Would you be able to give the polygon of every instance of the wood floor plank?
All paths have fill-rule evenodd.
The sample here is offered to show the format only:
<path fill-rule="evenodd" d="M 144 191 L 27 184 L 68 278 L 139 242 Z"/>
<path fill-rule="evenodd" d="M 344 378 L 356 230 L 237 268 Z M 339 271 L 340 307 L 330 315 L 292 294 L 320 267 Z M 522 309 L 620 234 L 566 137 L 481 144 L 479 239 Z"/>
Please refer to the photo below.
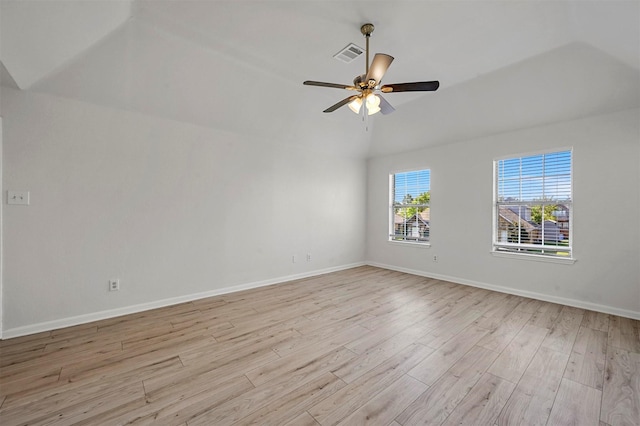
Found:
<path fill-rule="evenodd" d="M 339 322 L 330 324 L 324 327 L 315 330 L 306 334 L 301 334 L 298 336 L 294 336 L 273 346 L 273 350 L 282 357 L 284 357 L 292 353 L 313 345 L 320 341 L 330 338 L 338 333 L 351 326 L 356 326 L 365 318 L 361 316 L 355 316 Z"/>
<path fill-rule="evenodd" d="M 97 324 L 93 323 L 86 323 L 84 324 L 80 324 L 51 331 L 51 339 L 64 338 L 68 336 L 95 335 L 98 330 Z"/>
<path fill-rule="evenodd" d="M 415 324 L 407 327 L 398 327 L 393 324 L 387 327 L 381 328 L 375 331 L 368 331 L 361 336 L 352 341 L 345 344 L 346 347 L 357 354 L 363 354 L 375 349 L 388 340 L 393 339 L 405 341 L 409 340 L 412 342 L 417 340 L 429 331 L 423 324 Z"/>
<path fill-rule="evenodd" d="M 213 334 L 217 341 L 226 341 L 242 335 L 253 333 L 258 329 L 266 329 L 272 326 L 282 325 L 283 320 L 300 319 L 305 312 L 307 312 L 307 308 L 303 306 L 296 306 L 274 315 L 275 312 L 268 312 L 256 315 L 243 320 L 233 320 L 229 321 L 235 326 L 231 329 L 219 331 Z"/>
<path fill-rule="evenodd" d="M 511 316 L 516 307 L 522 302 L 522 298 L 517 296 L 507 295 L 501 299 L 499 303 L 492 303 L 489 307 L 483 314 L 481 318 L 476 322 L 476 325 L 489 330 L 493 330 L 503 323 L 510 316 Z"/>
<path fill-rule="evenodd" d="M 399 333 L 392 337 L 370 348 L 352 360 L 347 362 L 340 367 L 332 371 L 336 375 L 346 382 L 350 384 L 372 369 L 378 366 L 399 352 L 415 343 L 416 337 L 422 335 L 424 331 L 420 325 L 407 328 L 404 332 Z M 430 352 L 434 351 L 430 348 Z"/>
<path fill-rule="evenodd" d="M 554 351 L 550 349 L 541 347 L 535 355 L 497 419 L 498 426 L 532 426 L 536 425 L 541 426 L 546 425 L 549 416 L 568 361 L 569 355 Z"/>
<path fill-rule="evenodd" d="M 404 426 L 413 425 L 422 425 L 427 424 L 438 425 L 445 421 L 454 409 L 475 385 L 499 354 L 479 346 L 475 346 L 442 377 L 425 391 L 395 419 Z"/>
<path fill-rule="evenodd" d="M 406 309 L 394 309 L 379 313 L 361 324 L 364 327 L 372 331 L 386 328 L 391 324 L 395 324 L 395 326 L 412 325 L 429 317 L 435 315 L 439 307 L 444 306 L 451 306 L 456 303 L 443 300 L 439 300 L 428 303 L 424 309 Z M 427 325 L 425 326 L 429 329 L 434 328 Z"/>
<path fill-rule="evenodd" d="M 50 383 L 55 383 L 59 381 L 61 371 L 61 367 L 55 366 L 43 369 L 40 369 L 31 375 L 28 371 L 27 374 L 22 374 L 18 377 L 8 377 L 0 382 L 0 395 L 9 396 L 13 394 L 40 388 Z"/>
<path fill-rule="evenodd" d="M 542 346 L 561 352 L 570 353 L 572 349 L 584 315 L 582 310 L 568 309 L 568 307 L 564 307 L 557 319 L 551 326 L 547 335 L 542 343 Z"/>
<path fill-rule="evenodd" d="M 478 343 L 478 345 L 493 351 L 500 352 L 510 343 L 530 319 L 532 314 L 517 310 L 512 310 L 509 315 L 501 319 L 500 324 L 493 327 L 486 336 L 483 337 Z M 482 327 L 481 323 L 477 323 L 478 326 Z"/>
<path fill-rule="evenodd" d="M 346 384 L 338 378 L 329 373 L 310 383 L 285 395 L 277 401 L 254 412 L 240 419 L 240 423 L 244 425 L 280 425 L 299 416 L 299 415 L 318 402 L 343 388 Z"/>
<path fill-rule="evenodd" d="M 437 350 L 414 368 L 407 373 L 429 386 L 436 382 L 447 370 L 459 360 L 481 339 L 487 334 L 487 330 L 474 326 L 470 326 Z"/>
<path fill-rule="evenodd" d="M 135 413 L 139 410 L 143 409 L 148 404 L 143 396 L 124 401 L 121 405 L 113 407 L 108 412 L 101 412 L 79 420 L 77 419 L 73 422 L 73 426 L 113 425 L 130 424 L 136 420 Z"/>
<path fill-rule="evenodd" d="M 527 298 L 522 298 L 521 302 L 516 308 L 516 309 L 524 312 L 533 314 L 538 311 L 545 302 L 539 300 Z"/>
<path fill-rule="evenodd" d="M 434 348 L 438 349 L 451 340 L 463 330 L 475 323 L 483 311 L 476 309 L 469 309 L 465 306 L 451 313 L 437 321 L 433 322 L 428 320 L 424 322 L 433 330 L 417 341 Z M 470 303 L 473 300 L 469 299 Z"/>
<path fill-rule="evenodd" d="M 386 329 L 390 327 L 396 327 L 400 328 L 404 327 L 408 327 L 423 319 L 425 314 L 425 312 L 417 308 L 415 310 L 407 309 L 397 309 L 391 312 L 373 317 L 361 323 L 362 326 L 372 331 L 377 331 L 382 329 Z"/>
<path fill-rule="evenodd" d="M 43 352 L 36 357 L 30 357 L 24 361 L 0 368 L 0 386 L 7 383 L 29 377 L 45 374 L 49 371 L 54 370 L 59 371 L 70 363 L 77 363 L 94 359 L 98 357 L 113 356 L 122 353 L 122 346 L 120 342 L 114 342 L 109 344 L 102 344 L 98 345 L 88 344 L 75 348 L 67 348 L 52 352 Z"/>
<path fill-rule="evenodd" d="M 118 424 L 129 418 L 132 425 L 179 424 L 189 421 L 203 412 L 239 396 L 248 391 L 255 388 L 245 376 L 238 376 L 223 382 L 217 380 L 213 383 L 206 383 L 202 380 L 195 379 L 189 387 L 182 387 L 178 389 L 171 389 L 161 396 L 157 393 L 153 398 L 147 397 L 145 406 L 125 413 L 111 420 L 113 424 Z"/>
<path fill-rule="evenodd" d="M 124 316 L 116 317 L 98 321 L 94 324 L 98 327 L 98 332 L 120 332 L 127 331 L 131 329 L 138 330 L 142 327 L 147 326 L 152 326 L 161 322 L 165 322 L 170 323 L 171 318 L 185 312 L 193 312 L 197 310 L 194 306 L 192 302 L 185 303 L 169 306 L 149 311 L 145 311 Z"/>
<path fill-rule="evenodd" d="M 39 340 L 36 344 L 8 346 L 0 348 L 0 371 L 12 366 L 18 363 L 22 363 L 29 360 L 38 358 L 42 356 L 47 343 Z"/>
<path fill-rule="evenodd" d="M 442 425 L 493 425 L 516 385 L 513 383 L 488 373 L 485 373 L 462 401 L 455 408 Z"/>
<path fill-rule="evenodd" d="M 196 328 L 195 330 L 188 329 L 184 330 L 172 330 L 161 335 L 134 340 L 122 341 L 122 348 L 124 352 L 137 351 L 142 348 L 149 351 L 169 346 L 179 346 L 184 342 L 188 342 L 194 339 L 212 339 L 211 335 L 205 330 Z"/>
<path fill-rule="evenodd" d="M 175 390 L 179 390 L 184 386 L 189 386 L 194 377 L 209 379 L 209 384 L 212 386 L 221 381 L 225 381 L 231 378 L 245 373 L 248 365 L 261 365 L 279 359 L 277 355 L 267 348 L 253 352 L 245 353 L 238 357 L 231 355 L 208 362 L 204 361 L 180 367 L 164 374 L 143 379 L 143 381 L 148 398 L 155 398 L 157 394 L 162 392 L 171 393 Z"/>
<path fill-rule="evenodd" d="M 29 350 L 35 346 L 43 345 L 51 339 L 51 331 L 44 332 L 29 335 L 12 338 L 13 339 L 0 340 L 0 355 L 4 355 L 6 354 Z"/>
<path fill-rule="evenodd" d="M 565 373 L 564 377 L 571 380 L 599 390 L 603 389 L 604 372 L 606 359 L 607 343 L 607 333 L 583 326 L 579 330 Z"/>
<path fill-rule="evenodd" d="M 312 319 L 305 315 L 303 319 L 307 320 L 303 323 L 298 323 L 294 326 L 297 331 L 304 335 L 312 333 L 317 330 L 328 326 L 335 325 L 347 320 L 355 320 L 359 325 L 363 325 L 364 321 L 373 317 L 366 312 L 366 307 L 364 306 L 358 309 L 354 310 L 349 307 L 343 306 L 338 307 L 328 308 L 322 312 L 322 316 L 316 319 Z"/>
<path fill-rule="evenodd" d="M 338 367 L 356 357 L 354 353 L 342 347 L 340 347 L 328 352 L 324 352 L 312 358 L 298 358 L 293 356 L 276 360 L 247 372 L 246 376 L 251 380 L 254 385 L 259 386 L 268 383 L 274 383 L 294 377 L 302 378 L 308 375 L 323 371 L 330 371 Z"/>
<path fill-rule="evenodd" d="M 211 410 L 208 410 L 188 421 L 189 426 L 202 425 L 230 425 L 266 407 L 287 401 L 286 395 L 294 396 L 310 394 L 314 395 L 323 388 L 329 387 L 335 391 L 343 382 L 330 373 L 324 373 L 319 377 L 307 382 L 292 379 L 280 383 L 276 386 L 264 386 L 253 389 Z"/>
<path fill-rule="evenodd" d="M 623 425 L 637 425 L 640 418 L 640 354 L 610 346 L 608 350 L 602 401 L 601 420 L 612 426 Z"/>
<path fill-rule="evenodd" d="M 96 333 L 89 336 L 82 336 L 78 338 L 72 338 L 56 341 L 51 343 L 47 343 L 42 354 L 48 355 L 52 352 L 61 352 L 73 350 L 74 351 L 78 350 L 85 351 L 90 349 L 95 351 L 99 351 L 103 348 L 112 346 L 118 344 L 122 350 L 122 341 L 121 336 L 106 335 Z M 170 326 L 165 326 L 160 333 L 164 334 L 171 330 Z"/>
<path fill-rule="evenodd" d="M 297 331 L 286 326 L 280 327 L 273 326 L 266 332 L 260 330 L 254 333 L 250 333 L 246 335 L 230 341 L 218 342 L 213 341 L 208 344 L 204 344 L 193 347 L 186 347 L 179 351 L 179 355 L 182 362 L 186 365 L 198 364 L 204 362 L 212 363 L 221 358 L 227 358 L 231 355 L 238 357 L 243 357 L 266 348 L 271 349 L 279 343 L 299 336 Z"/>
<path fill-rule="evenodd" d="M 283 425 L 285 426 L 318 426 L 320 425 L 308 412 L 304 412 L 288 422 Z"/>
<path fill-rule="evenodd" d="M 531 325 L 544 328 L 551 328 L 551 327 L 560 314 L 564 306 L 558 304 L 547 302 L 541 302 L 539 307 L 533 315 L 531 319 L 528 324 Z"/>
<path fill-rule="evenodd" d="M 599 426 L 601 391 L 567 379 L 563 379 L 557 394 L 551 413 L 549 417 L 548 424 L 554 425 L 595 426 Z"/>
<path fill-rule="evenodd" d="M 583 322 L 582 322 L 581 326 L 593 329 L 604 332 L 608 332 L 609 328 L 610 315 L 604 313 L 586 310 L 584 314 Z"/>
<path fill-rule="evenodd" d="M 47 408 L 54 407 L 61 413 L 66 412 L 65 416 L 69 416 L 70 407 L 75 407 L 82 406 L 88 399 L 105 399 L 114 396 L 114 388 L 126 394 L 128 388 L 132 388 L 137 396 L 143 395 L 140 391 L 142 387 L 138 380 L 129 380 L 121 383 L 114 382 L 104 383 L 98 382 L 84 387 L 71 386 L 63 387 L 53 394 L 47 394 L 43 397 L 38 399 L 33 399 L 31 403 L 6 405 L 0 412 L 0 419 L 7 424 L 11 424 L 17 419 L 32 422 L 39 418 L 47 419 L 41 413 L 46 412 Z"/>
<path fill-rule="evenodd" d="M 531 325 L 525 325 L 512 341 L 491 366 L 487 372 L 510 381 L 513 383 L 517 383 L 537 351 L 549 330 Z"/>
<path fill-rule="evenodd" d="M 212 344 L 210 340 L 198 336 L 192 338 L 187 342 L 182 341 L 179 347 L 175 347 L 169 343 L 165 343 L 162 347 L 157 347 L 153 351 L 149 352 L 142 350 L 135 352 L 119 354 L 108 358 L 101 358 L 74 363 L 63 367 L 60 373 L 60 381 L 76 381 L 91 377 L 96 380 L 116 374 L 132 370 L 142 365 L 152 365 L 175 357 L 181 348 L 205 346 Z"/>
<path fill-rule="evenodd" d="M 43 405 L 43 410 L 57 405 L 57 398 L 66 398 L 66 395 L 74 392 L 86 394 L 99 394 L 110 388 L 133 381 L 139 381 L 158 376 L 164 376 L 183 366 L 177 356 L 162 362 L 139 366 L 132 370 L 99 378 L 89 377 L 84 380 L 51 382 L 36 388 L 28 387 L 16 393 L 10 394 L 6 399 L 0 412 L 20 406 L 29 406 L 32 410 L 38 402 L 45 400 L 51 403 Z"/>
<path fill-rule="evenodd" d="M 309 409 L 309 413 L 322 425 L 335 425 L 382 391 L 433 352 L 433 349 L 417 344 L 413 344 L 372 370 L 365 374 L 335 393 Z"/>
<path fill-rule="evenodd" d="M 128 400 L 138 398 L 145 394 L 141 382 L 134 382 L 120 386 L 116 386 L 109 389 L 105 393 L 96 395 L 92 394 L 83 395 L 79 398 L 72 398 L 67 401 L 62 401 L 59 405 L 53 406 L 51 410 L 35 409 L 31 406 L 21 406 L 13 410 L 3 411 L 0 418 L 3 424 L 11 425 L 26 422 L 31 425 L 66 425 L 78 422 L 92 415 L 106 412 Z"/>
<path fill-rule="evenodd" d="M 27 419 L 33 419 L 41 417 L 46 418 L 51 407 L 58 409 L 80 404 L 88 399 L 96 398 L 106 398 L 106 395 L 112 395 L 114 389 L 124 389 L 132 386 L 136 389 L 142 389 L 140 380 L 125 380 L 120 382 L 114 381 L 108 381 L 107 383 L 97 382 L 82 387 L 76 386 L 64 386 L 60 388 L 54 393 L 46 393 L 39 398 L 34 398 L 28 403 L 9 403 L 0 410 L 0 418 L 10 424 L 11 420 L 20 419 L 24 421 Z M 140 397 L 143 394 L 136 392 Z"/>
<path fill-rule="evenodd" d="M 611 315 L 610 318 L 608 340 L 609 345 L 632 352 L 640 353 L 640 321 L 634 320 L 613 315 Z"/>
<path fill-rule="evenodd" d="M 386 389 L 378 394 L 338 424 L 346 426 L 359 425 L 382 425 L 386 426 L 421 394 L 428 388 L 424 383 L 405 375 L 400 378 Z"/>

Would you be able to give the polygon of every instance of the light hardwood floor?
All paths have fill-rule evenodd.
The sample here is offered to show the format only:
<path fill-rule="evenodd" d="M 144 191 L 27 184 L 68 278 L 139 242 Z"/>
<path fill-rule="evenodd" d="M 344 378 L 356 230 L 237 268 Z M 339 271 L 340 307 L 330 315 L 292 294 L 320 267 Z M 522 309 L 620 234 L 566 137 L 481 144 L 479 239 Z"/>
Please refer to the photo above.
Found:
<path fill-rule="evenodd" d="M 640 346 L 639 321 L 371 267 L 359 268 L 232 294 L 0 342 L 0 424 L 100 425 L 133 424 L 219 425 L 242 424 L 281 425 L 413 425 L 418 424 L 521 425 L 640 425 Z"/>

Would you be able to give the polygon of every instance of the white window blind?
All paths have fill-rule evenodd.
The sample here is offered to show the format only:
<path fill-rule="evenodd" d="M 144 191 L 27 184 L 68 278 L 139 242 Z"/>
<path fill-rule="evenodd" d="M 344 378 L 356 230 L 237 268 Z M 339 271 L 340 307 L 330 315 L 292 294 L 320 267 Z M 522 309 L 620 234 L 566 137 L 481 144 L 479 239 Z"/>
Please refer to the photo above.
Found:
<path fill-rule="evenodd" d="M 398 173 L 390 175 L 390 218 L 389 237 L 390 241 L 401 241 L 428 244 L 430 232 L 430 169 Z"/>
<path fill-rule="evenodd" d="M 495 161 L 495 197 L 494 250 L 498 251 L 558 257 L 571 257 L 572 242 L 572 152 L 570 150 L 503 159 Z"/>

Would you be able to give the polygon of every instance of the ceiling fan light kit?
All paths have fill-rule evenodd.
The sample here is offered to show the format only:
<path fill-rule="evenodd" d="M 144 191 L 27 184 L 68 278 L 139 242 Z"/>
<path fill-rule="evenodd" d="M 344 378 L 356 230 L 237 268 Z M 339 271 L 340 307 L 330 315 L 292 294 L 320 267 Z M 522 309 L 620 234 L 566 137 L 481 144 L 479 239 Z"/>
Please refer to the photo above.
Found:
<path fill-rule="evenodd" d="M 383 97 L 376 92 L 388 93 L 397 92 L 434 91 L 438 89 L 439 81 L 433 81 L 380 85 L 383 77 L 394 59 L 392 56 L 377 52 L 369 65 L 369 39 L 374 29 L 374 24 L 366 23 L 360 29 L 366 40 L 365 73 L 354 78 L 353 85 L 347 85 L 306 80 L 302 83 L 306 85 L 344 89 L 360 92 L 359 94 L 350 96 L 324 110 L 323 113 L 330 113 L 347 104 L 355 114 L 371 115 L 377 113 L 388 114 L 396 110 Z"/>
<path fill-rule="evenodd" d="M 364 104 L 368 115 L 372 115 L 380 111 L 381 111 L 380 104 L 381 102 L 380 97 L 372 93 L 371 93 L 365 97 L 365 102 L 362 101 L 362 97 L 358 97 L 352 101 L 348 104 L 349 108 L 355 113 L 358 114 L 360 113 L 360 109 Z"/>

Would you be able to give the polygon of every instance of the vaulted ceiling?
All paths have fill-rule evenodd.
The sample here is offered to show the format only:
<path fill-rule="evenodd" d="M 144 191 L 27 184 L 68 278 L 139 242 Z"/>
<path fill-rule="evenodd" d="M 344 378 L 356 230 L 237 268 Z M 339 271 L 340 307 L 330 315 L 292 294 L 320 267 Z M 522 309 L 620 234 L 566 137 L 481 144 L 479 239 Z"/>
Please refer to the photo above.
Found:
<path fill-rule="evenodd" d="M 2 86 L 43 93 L 249 135 L 250 139 L 299 144 L 318 149 L 365 157 L 392 153 L 629 108 L 640 107 L 640 1 L 450 1 L 295 1 L 31 0 L 1 0 L 0 5 L 0 73 Z M 366 124 L 346 107 L 327 115 L 322 110 L 350 94 L 342 90 L 302 86 L 307 79 L 349 84 L 355 76 L 364 72 L 364 57 L 346 65 L 331 57 L 350 42 L 365 47 L 359 28 L 365 21 L 375 24 L 370 50 L 390 54 L 396 58 L 383 80 L 388 83 L 439 79 L 441 86 L 437 92 L 388 94 L 384 97 L 397 108 L 393 115 L 373 115 Z"/>

